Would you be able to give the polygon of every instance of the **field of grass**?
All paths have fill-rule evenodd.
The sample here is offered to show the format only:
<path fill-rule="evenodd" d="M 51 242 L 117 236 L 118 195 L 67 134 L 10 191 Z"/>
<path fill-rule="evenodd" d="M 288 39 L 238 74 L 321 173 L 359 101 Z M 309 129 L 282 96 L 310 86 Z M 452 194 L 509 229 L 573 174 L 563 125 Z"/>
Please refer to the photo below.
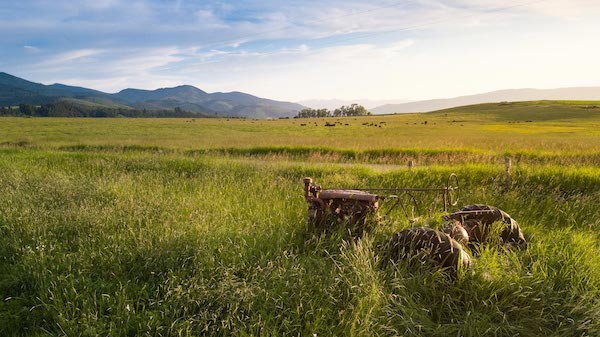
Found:
<path fill-rule="evenodd" d="M 587 105 L 543 101 L 537 102 L 487 104 L 444 110 L 435 113 L 329 119 L 255 120 L 225 119 L 162 119 L 158 122 L 153 119 L 89 119 L 33 118 L 24 122 L 22 118 L 3 118 L 0 127 L 0 142 L 57 148 L 74 145 L 97 146 L 131 146 L 156 147 L 172 149 L 196 149 L 274 147 L 321 147 L 351 150 L 413 149 L 478 151 L 493 154 L 507 152 L 536 152 L 568 154 L 589 153 L 591 142 L 597 145 L 600 134 L 600 108 L 589 109 Z M 325 122 L 340 121 L 336 127 L 324 127 Z"/>
<path fill-rule="evenodd" d="M 341 119 L 342 126 L 325 127 L 310 120 L 244 121 L 240 120 L 84 119 L 0 118 L 0 335 L 130 336 L 141 335 L 186 336 L 574 336 L 600 335 L 600 151 L 600 114 L 591 108 L 578 115 L 577 103 L 530 102 L 531 115 L 498 116 L 515 108 L 503 105 L 464 108 L 430 114 Z M 302 177 L 310 176 L 325 186 L 441 186 L 452 171 L 460 176 L 462 191 L 460 204 L 487 203 L 503 208 L 519 222 L 530 244 L 526 251 L 483 250 L 475 257 L 473 266 L 452 280 L 439 270 L 411 269 L 403 264 L 381 267 L 380 243 L 411 223 L 401 217 L 388 219 L 361 240 L 349 240 L 342 230 L 327 236 L 309 236 L 306 227 L 306 205 L 302 196 Z M 564 113 L 542 120 L 535 104 L 566 107 Z M 514 158 L 511 187 L 506 189 L 503 159 L 508 154 Z M 439 206 L 418 225 L 441 227 Z M 405 161 L 417 157 L 417 169 L 405 169 Z M 423 196 L 423 205 L 434 203 L 436 196 Z"/>

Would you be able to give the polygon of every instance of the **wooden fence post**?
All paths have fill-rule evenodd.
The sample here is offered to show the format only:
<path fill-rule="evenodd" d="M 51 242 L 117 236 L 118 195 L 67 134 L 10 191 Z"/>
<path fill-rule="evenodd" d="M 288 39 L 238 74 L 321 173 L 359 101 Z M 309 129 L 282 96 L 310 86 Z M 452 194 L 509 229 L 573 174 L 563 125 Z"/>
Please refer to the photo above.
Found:
<path fill-rule="evenodd" d="M 511 166 L 512 166 L 510 157 L 506 156 L 505 159 L 505 166 L 506 178 L 505 182 L 506 186 L 507 189 L 511 187 L 512 183 L 511 174 Z"/>

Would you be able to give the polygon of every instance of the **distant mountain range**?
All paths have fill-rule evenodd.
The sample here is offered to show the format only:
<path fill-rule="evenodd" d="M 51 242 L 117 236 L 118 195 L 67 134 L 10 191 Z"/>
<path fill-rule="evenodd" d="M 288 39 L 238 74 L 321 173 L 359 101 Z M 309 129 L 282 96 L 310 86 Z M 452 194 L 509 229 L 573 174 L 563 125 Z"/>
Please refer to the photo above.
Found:
<path fill-rule="evenodd" d="M 341 106 L 356 103 L 366 106 L 373 114 L 384 114 L 432 111 L 460 106 L 507 101 L 554 100 L 600 100 L 600 87 L 579 87 L 552 89 L 514 89 L 495 91 L 481 94 L 442 99 L 438 99 L 401 103 L 403 100 L 358 100 L 354 101 L 338 100 L 306 100 L 299 103 L 277 101 L 258 97 L 241 92 L 209 93 L 195 87 L 188 85 L 152 90 L 128 89 L 112 94 L 86 88 L 59 84 L 46 85 L 25 80 L 0 71 L 0 106 L 13 106 L 25 103 L 36 105 L 50 104 L 64 101 L 74 105 L 95 109 L 130 109 L 158 111 L 173 110 L 177 109 L 205 116 L 260 118 L 270 118 L 293 117 L 306 106 L 313 108 L 326 108 L 332 110 Z M 383 103 L 390 103 L 377 106 Z"/>
<path fill-rule="evenodd" d="M 154 90 L 126 89 L 114 94 L 110 94 L 91 89 L 60 84 L 45 85 L 28 81 L 0 71 L 0 106 L 12 106 L 24 103 L 39 105 L 65 101 L 86 106 L 95 106 L 114 109 L 130 109 L 167 110 L 176 108 L 205 115 L 256 118 L 268 118 L 293 117 L 305 106 L 295 103 L 278 101 L 256 97 L 242 92 L 214 93 L 208 93 L 195 87 L 187 85 L 178 86 L 173 88 L 163 88 Z"/>
<path fill-rule="evenodd" d="M 374 114 L 410 113 L 411 112 L 426 112 L 456 107 L 483 103 L 524 101 L 541 100 L 600 100 L 600 87 L 573 87 L 569 88 L 549 89 L 516 89 L 502 90 L 479 94 L 445 99 L 436 99 L 412 102 L 400 104 L 387 104 L 369 110 Z"/>

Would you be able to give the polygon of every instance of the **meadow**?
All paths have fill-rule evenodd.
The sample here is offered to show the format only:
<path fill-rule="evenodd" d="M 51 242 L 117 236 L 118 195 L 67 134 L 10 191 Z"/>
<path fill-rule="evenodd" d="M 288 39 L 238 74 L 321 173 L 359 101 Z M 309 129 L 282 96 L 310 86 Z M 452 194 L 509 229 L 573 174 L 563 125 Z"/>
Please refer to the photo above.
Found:
<path fill-rule="evenodd" d="M 532 102 L 482 105 L 424 114 L 340 118 L 334 127 L 323 126 L 329 120 L 125 119 L 0 118 L 0 336 L 199 336 L 600 336 L 600 122 L 600 111 L 593 102 Z M 412 225 L 403 217 L 388 218 L 361 239 L 350 240 L 343 229 L 328 235 L 315 235 L 307 230 L 302 178 L 308 175 L 326 187 L 368 187 L 441 186 L 452 171 L 461 179 L 460 205 L 483 203 L 499 206 L 518 221 L 530 245 L 526 251 L 506 251 L 495 246 L 479 251 L 472 266 L 453 279 L 437 269 L 413 269 L 402 263 L 382 266 L 380 245 L 395 232 Z M 423 195 L 421 201 L 431 208 L 416 225 L 440 228 L 442 213 L 435 195 Z M 513 158 L 510 187 L 505 184 L 504 157 Z M 418 163 L 411 171 L 405 166 L 409 159 Z"/>

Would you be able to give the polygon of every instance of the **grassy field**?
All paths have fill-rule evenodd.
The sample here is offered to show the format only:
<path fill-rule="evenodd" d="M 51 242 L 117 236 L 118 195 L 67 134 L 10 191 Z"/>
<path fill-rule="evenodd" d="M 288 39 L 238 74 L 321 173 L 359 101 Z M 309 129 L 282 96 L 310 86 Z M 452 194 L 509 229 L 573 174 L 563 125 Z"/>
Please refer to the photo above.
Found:
<path fill-rule="evenodd" d="M 600 332 L 600 133 L 600 115 L 591 102 L 535 102 L 476 106 L 427 114 L 338 119 L 342 125 L 326 128 L 323 121 L 303 120 L 253 121 L 249 120 L 77 119 L 0 118 L 0 335 L 128 336 L 143 335 L 186 336 L 201 335 L 230 336 L 598 336 Z M 411 225 L 402 216 L 388 219 L 361 240 L 348 240 L 342 231 L 326 236 L 309 236 L 306 227 L 306 205 L 302 196 L 302 177 L 310 176 L 325 186 L 441 186 L 452 171 L 461 177 L 461 205 L 478 202 L 500 206 L 519 222 L 531 246 L 525 251 L 509 252 L 491 248 L 479 252 L 472 267 L 453 280 L 440 271 L 408 268 L 405 264 L 382 267 L 379 245 L 395 232 Z M 418 225 L 441 227 L 439 203 L 433 209 Z M 511 188 L 506 188 L 503 162 L 505 154 L 514 157 Z M 409 171 L 404 166 L 409 159 L 417 159 L 418 167 Z M 422 196 L 423 206 L 433 205 L 435 195 Z"/>
<path fill-rule="evenodd" d="M 504 152 L 541 152 L 563 154 L 589 152 L 591 141 L 597 144 L 600 133 L 600 107 L 562 102 L 541 102 L 485 104 L 446 110 L 434 113 L 350 118 L 274 120 L 210 119 L 161 119 L 159 123 L 153 119 L 84 119 L 32 118 L 25 122 L 20 118 L 3 118 L 0 127 L 1 142 L 57 148 L 72 145 L 101 146 L 137 146 L 176 149 L 202 149 L 268 147 L 322 147 L 351 150 L 407 149 L 452 150 L 469 150 L 493 153 Z M 325 122 L 340 121 L 336 127 L 324 127 Z"/>

